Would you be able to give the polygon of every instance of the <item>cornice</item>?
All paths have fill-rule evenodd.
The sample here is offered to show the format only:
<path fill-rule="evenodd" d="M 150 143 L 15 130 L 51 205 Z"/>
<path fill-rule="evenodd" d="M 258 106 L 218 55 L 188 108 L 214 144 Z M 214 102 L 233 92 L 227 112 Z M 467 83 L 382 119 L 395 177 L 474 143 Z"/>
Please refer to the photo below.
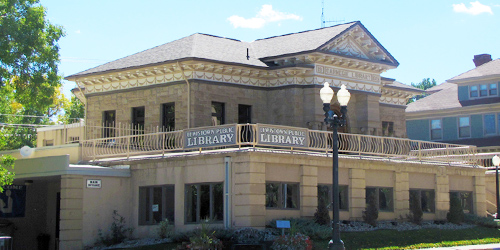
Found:
<path fill-rule="evenodd" d="M 500 81 L 500 74 L 493 74 L 495 75 L 480 76 L 476 77 L 472 77 L 456 80 L 449 79 L 447 82 L 454 83 L 460 86 L 465 85 L 467 85 L 472 83 L 476 83 L 492 81 Z"/>
<path fill-rule="evenodd" d="M 446 109 L 415 112 L 406 112 L 406 120 L 416 120 L 434 118 L 447 117 L 466 116 L 479 114 L 496 113 L 500 110 L 500 103 L 495 103 L 491 104 L 477 105 L 471 106 L 461 107 Z"/>

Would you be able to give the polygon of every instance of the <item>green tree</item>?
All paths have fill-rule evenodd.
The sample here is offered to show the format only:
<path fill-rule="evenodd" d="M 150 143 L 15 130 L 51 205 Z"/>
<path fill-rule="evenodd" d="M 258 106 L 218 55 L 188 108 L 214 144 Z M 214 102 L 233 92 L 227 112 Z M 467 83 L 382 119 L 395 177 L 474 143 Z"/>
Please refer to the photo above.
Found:
<path fill-rule="evenodd" d="M 0 131 L 0 150 L 18 148 L 23 145 L 34 146 L 36 135 L 33 125 L 49 123 L 49 118 L 55 114 L 62 106 L 57 102 L 61 96 L 59 90 L 62 78 L 58 75 L 59 49 L 58 41 L 64 34 L 61 27 L 52 24 L 46 19 L 45 8 L 39 4 L 39 0 L 0 0 L 0 92 L 2 96 L 0 103 L 0 122 L 4 123 Z"/>
<path fill-rule="evenodd" d="M 424 78 L 421 82 L 415 83 L 412 82 L 411 85 L 412 86 L 419 89 L 426 90 L 433 87 L 437 85 L 437 84 L 435 80 L 436 79 Z M 407 104 L 411 103 L 415 101 L 423 98 L 427 96 L 429 94 L 423 93 L 425 94 L 415 96 L 415 97 L 409 99 Z"/>
<path fill-rule="evenodd" d="M 459 195 L 453 194 L 454 195 L 450 195 L 450 209 L 448 213 L 447 214 L 447 220 L 452 223 L 457 224 L 461 224 L 464 220 L 464 213 Z"/>
<path fill-rule="evenodd" d="M 0 156 L 0 193 L 4 191 L 3 187 L 6 185 L 11 185 L 13 181 L 15 175 L 12 170 L 14 167 L 15 159 L 13 156 L 9 155 L 2 155 L 4 156 Z"/>
<path fill-rule="evenodd" d="M 59 120 L 65 123 L 74 123 L 79 122 L 79 119 L 84 118 L 85 114 L 85 107 L 83 103 L 75 96 L 72 96 L 70 101 L 65 102 L 63 106 L 65 113 L 59 117 Z"/>

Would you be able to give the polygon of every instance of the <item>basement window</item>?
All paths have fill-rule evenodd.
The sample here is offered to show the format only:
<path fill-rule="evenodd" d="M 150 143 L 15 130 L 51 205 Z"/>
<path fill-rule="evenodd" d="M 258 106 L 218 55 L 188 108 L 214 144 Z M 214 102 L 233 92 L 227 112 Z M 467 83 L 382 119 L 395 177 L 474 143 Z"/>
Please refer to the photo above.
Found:
<path fill-rule="evenodd" d="M 175 198 L 174 185 L 163 185 L 161 186 L 153 186 L 139 187 L 139 225 L 152 225 L 157 224 L 166 219 L 173 223 L 175 217 L 174 214 L 175 202 Z"/>
<path fill-rule="evenodd" d="M 198 223 L 202 221 L 223 222 L 223 183 L 203 183 L 201 184 L 187 184 L 185 190 L 185 199 L 186 223 Z"/>

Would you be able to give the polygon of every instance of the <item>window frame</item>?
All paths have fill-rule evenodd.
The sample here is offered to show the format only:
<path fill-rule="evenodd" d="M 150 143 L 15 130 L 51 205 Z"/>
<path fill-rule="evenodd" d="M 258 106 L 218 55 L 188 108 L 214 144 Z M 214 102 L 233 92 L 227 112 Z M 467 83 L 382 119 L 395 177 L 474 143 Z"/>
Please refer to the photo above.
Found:
<path fill-rule="evenodd" d="M 226 124 L 225 123 L 225 111 L 226 113 L 225 107 L 225 103 L 212 101 L 211 104 L 210 109 L 211 107 L 211 122 L 212 126 L 217 126 Z M 219 111 L 213 106 L 216 105 L 220 105 L 220 109 Z"/>
<path fill-rule="evenodd" d="M 497 83 L 480 83 L 482 84 L 478 84 L 470 85 L 468 86 L 469 94 L 469 98 L 474 99 L 486 98 L 490 97 L 494 97 L 498 96 L 498 87 Z"/>
<path fill-rule="evenodd" d="M 339 185 L 339 197 L 341 200 L 339 206 L 339 210 L 342 211 L 349 211 L 349 190 L 348 185 Z M 332 184 L 318 184 L 317 187 L 317 193 L 318 203 L 319 205 L 320 193 L 320 187 L 325 187 L 328 189 L 327 194 L 327 207 L 329 211 L 333 210 L 332 201 L 332 191 L 333 187 Z M 342 199 L 343 196 L 343 201 Z"/>
<path fill-rule="evenodd" d="M 430 131 L 429 133 L 431 141 L 442 140 L 443 138 L 443 126 L 442 119 L 430 119 L 430 128 L 429 126 Z M 440 130 L 440 138 L 433 138 L 433 131 L 436 130 Z M 438 129 L 433 129 L 433 121 L 439 121 L 439 124 L 440 128 Z"/>
<path fill-rule="evenodd" d="M 394 134 L 394 122 L 392 121 L 382 121 L 382 136 L 393 136 Z"/>
<path fill-rule="evenodd" d="M 242 104 L 238 104 L 238 124 L 248 124 L 252 123 L 252 106 L 250 105 Z"/>
<path fill-rule="evenodd" d="M 167 103 L 162 103 L 161 108 L 161 125 L 164 132 L 176 131 L 175 130 L 175 125 L 176 127 L 175 120 L 175 102 L 169 102 Z M 173 107 L 173 112 L 169 112 L 167 113 L 167 109 L 170 107 Z M 172 114 L 170 115 L 172 116 L 167 116 L 167 114 Z"/>
<path fill-rule="evenodd" d="M 450 199 L 451 201 L 451 196 L 454 194 L 458 194 L 461 196 L 459 197 L 462 205 L 462 209 L 464 210 L 464 213 L 468 213 L 473 214 L 474 212 L 474 193 L 473 191 L 455 190 L 451 190 L 449 191 Z M 468 194 L 471 196 L 467 198 L 462 197 L 465 196 L 462 194 Z M 467 208 L 466 205 L 470 206 L 470 210 L 465 209 Z M 467 203 L 467 199 L 471 199 L 468 201 Z"/>
<path fill-rule="evenodd" d="M 102 120 L 103 126 L 102 137 L 105 138 L 115 137 L 115 127 L 114 129 L 116 122 L 116 110 L 106 110 L 102 112 Z"/>
<path fill-rule="evenodd" d="M 300 210 L 300 185 L 299 183 L 289 182 L 266 182 L 266 193 L 265 208 L 267 209 L 290 210 Z M 280 186 L 278 186 L 276 206 L 268 206 L 268 185 L 272 185 L 270 184 L 276 184 Z M 292 194 L 292 202 L 294 198 L 296 203 L 295 207 L 289 207 L 287 206 L 288 198 L 288 192 L 287 187 L 290 185 L 297 192 L 294 194 Z"/>
<path fill-rule="evenodd" d="M 470 116 L 459 116 L 457 120 L 458 133 L 458 138 L 470 138 L 471 136 L 471 121 Z M 468 120 L 468 126 L 461 126 L 461 118 L 467 118 Z M 468 128 L 468 136 L 462 136 L 461 133 L 461 128 Z"/>
<path fill-rule="evenodd" d="M 412 198 L 411 192 L 418 192 L 418 196 L 419 202 L 420 205 L 423 213 L 433 214 L 436 210 L 436 193 L 434 189 L 409 189 L 409 203 L 410 205 L 411 206 L 411 196 Z M 423 207 L 422 206 L 422 192 L 428 192 L 432 191 L 433 195 L 433 202 L 431 203 L 432 205 L 430 208 L 431 211 L 426 211 L 428 210 Z M 412 208 L 410 207 L 410 209 Z"/>
<path fill-rule="evenodd" d="M 469 97 L 472 98 L 479 98 L 479 87 L 476 85 L 470 85 L 469 88 Z M 475 90 L 472 89 L 475 88 Z M 475 93 L 474 95 L 472 94 Z"/>
<path fill-rule="evenodd" d="M 380 212 L 393 212 L 396 210 L 394 209 L 395 203 L 394 205 L 395 202 L 394 197 L 395 199 L 394 191 L 394 187 L 375 187 L 367 186 L 365 189 L 365 202 L 367 206 L 368 204 L 368 190 L 371 189 L 375 189 L 375 197 L 377 208 Z M 380 195 L 381 189 L 390 189 L 391 191 L 391 199 L 392 201 L 390 203 L 391 205 L 389 209 L 381 209 L 380 206 Z M 386 198 L 386 202 L 387 204 L 387 200 Z"/>
<path fill-rule="evenodd" d="M 184 219 L 185 217 L 184 224 L 197 224 L 202 223 L 205 218 L 201 218 L 201 202 L 202 196 L 197 194 L 199 194 L 202 186 L 209 186 L 209 218 L 208 222 L 213 223 L 223 223 L 224 219 L 224 186 L 224 182 L 209 182 L 205 183 L 195 183 L 185 184 L 185 189 L 184 191 L 185 195 L 184 199 L 185 204 Z M 189 209 L 190 201 L 192 201 L 190 189 L 191 186 L 196 186 L 197 190 L 195 214 L 196 218 L 194 220 L 189 220 L 188 212 L 193 211 Z M 220 199 L 223 204 L 217 204 L 214 189 L 215 185 L 220 185 L 221 187 Z M 217 218 L 215 205 L 219 205 L 221 209 L 222 219 L 218 220 Z"/>
<path fill-rule="evenodd" d="M 488 92 L 489 96 L 498 96 L 498 84 L 496 83 L 491 83 L 489 84 L 488 85 Z M 496 93 L 492 93 L 492 90 L 496 91 L 494 92 Z M 495 86 L 493 89 L 492 86 Z"/>
<path fill-rule="evenodd" d="M 139 199 L 138 216 L 138 225 L 156 225 L 168 218 L 171 223 L 175 220 L 175 184 L 166 184 L 163 185 L 140 186 L 138 194 Z M 152 207 L 154 203 L 154 188 L 161 188 L 161 214 L 161 221 L 155 221 L 154 214 Z M 141 195 L 145 192 L 142 190 L 149 190 L 144 193 L 149 197 L 144 197 Z M 151 208 L 152 211 L 146 212 L 148 208 Z M 172 196 L 169 196 L 169 191 L 166 189 L 170 189 L 171 187 L 170 194 Z M 171 206 L 166 205 L 171 201 Z M 169 206 L 171 209 L 170 211 Z"/>
<path fill-rule="evenodd" d="M 497 119 L 498 121 L 497 114 L 495 113 L 486 113 L 488 114 L 483 114 L 482 118 L 483 120 L 483 135 L 486 136 L 490 136 L 497 135 L 498 133 L 498 128 Z M 486 128 L 486 116 L 493 116 L 493 124 L 494 132 L 490 133 L 487 133 Z"/>

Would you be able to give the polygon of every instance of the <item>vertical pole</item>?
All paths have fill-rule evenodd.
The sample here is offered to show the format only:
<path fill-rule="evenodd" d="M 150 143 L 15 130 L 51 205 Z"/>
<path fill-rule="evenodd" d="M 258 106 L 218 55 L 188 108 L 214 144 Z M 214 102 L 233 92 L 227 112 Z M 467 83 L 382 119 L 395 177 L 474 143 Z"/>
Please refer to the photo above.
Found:
<path fill-rule="evenodd" d="M 500 203 L 499 186 L 499 180 L 498 165 L 496 165 L 496 202 L 497 210 L 496 219 L 499 219 L 500 215 Z"/>
<path fill-rule="evenodd" d="M 329 243 L 329 249 L 344 249 L 344 244 L 340 237 L 339 204 L 339 189 L 338 176 L 339 178 L 338 171 L 338 133 L 337 126 L 336 123 L 333 127 L 333 160 L 332 179 L 333 183 L 332 192 L 333 210 L 332 231 L 332 239 Z"/>

